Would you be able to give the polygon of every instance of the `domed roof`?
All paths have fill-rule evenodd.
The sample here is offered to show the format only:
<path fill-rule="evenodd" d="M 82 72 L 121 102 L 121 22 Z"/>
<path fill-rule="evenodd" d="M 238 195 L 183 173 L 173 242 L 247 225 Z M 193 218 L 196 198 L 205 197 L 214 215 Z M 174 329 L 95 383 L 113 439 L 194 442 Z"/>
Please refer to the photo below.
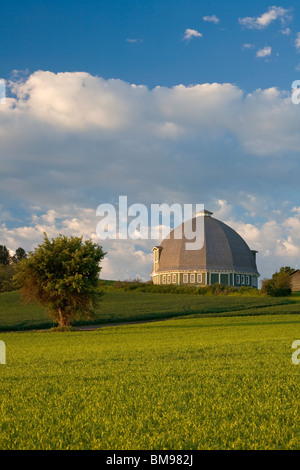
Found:
<path fill-rule="evenodd" d="M 192 240 L 186 239 L 184 235 L 184 224 L 171 231 L 169 238 L 165 238 L 159 248 L 161 249 L 158 269 L 156 271 L 157 273 L 161 272 L 179 270 L 207 270 L 243 272 L 259 276 L 256 265 L 255 256 L 255 252 L 252 252 L 246 243 L 239 234 L 227 225 L 211 216 L 212 212 L 204 211 L 204 214 L 197 216 L 202 218 L 201 229 L 204 233 L 204 240 L 203 245 L 200 249 L 194 250 L 186 249 L 186 243 L 191 243 Z M 196 217 L 192 219 L 192 229 L 194 233 L 196 229 Z M 175 231 L 182 234 L 181 239 L 177 239 L 173 236 Z"/>

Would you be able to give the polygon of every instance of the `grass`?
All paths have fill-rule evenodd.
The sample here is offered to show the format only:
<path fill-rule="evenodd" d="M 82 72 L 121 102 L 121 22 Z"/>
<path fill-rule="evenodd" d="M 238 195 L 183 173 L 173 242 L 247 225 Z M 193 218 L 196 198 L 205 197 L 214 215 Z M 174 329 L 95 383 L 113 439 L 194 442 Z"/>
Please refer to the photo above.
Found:
<path fill-rule="evenodd" d="M 176 294 L 166 293 L 156 293 L 133 291 L 115 290 L 108 287 L 104 294 L 93 323 L 99 324 L 162 319 L 190 315 L 212 316 L 217 315 L 252 315 L 278 313 L 300 313 L 299 303 L 300 297 L 295 295 L 288 298 L 275 298 L 259 296 L 219 295 Z M 50 328 L 54 326 L 45 309 L 35 305 L 23 305 L 18 292 L 0 293 L 0 331 Z M 78 326 L 87 322 L 77 322 Z"/>
<path fill-rule="evenodd" d="M 179 318 L 157 323 L 109 327 L 94 331 L 60 333 L 46 331 L 1 333 L 0 339 L 6 342 L 7 365 L 0 365 L 1 384 L 0 449 L 86 449 L 125 450 L 184 449 L 260 449 L 283 450 L 300 449 L 299 414 L 299 379 L 300 367 L 291 363 L 292 342 L 300 337 L 300 314 L 280 315 L 242 316 L 215 318 Z"/>

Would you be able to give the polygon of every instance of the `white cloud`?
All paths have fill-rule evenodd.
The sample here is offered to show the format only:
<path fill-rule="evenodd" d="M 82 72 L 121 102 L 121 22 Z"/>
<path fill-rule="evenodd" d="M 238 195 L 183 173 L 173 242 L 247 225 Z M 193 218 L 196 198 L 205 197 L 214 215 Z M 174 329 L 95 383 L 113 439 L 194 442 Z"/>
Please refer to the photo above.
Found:
<path fill-rule="evenodd" d="M 285 35 L 289 36 L 291 34 L 291 30 L 290 28 L 286 28 L 280 31 L 283 35 Z"/>
<path fill-rule="evenodd" d="M 96 215 L 95 211 L 89 208 L 71 206 L 66 210 L 49 210 L 45 213 L 37 215 L 33 209 L 31 224 L 9 229 L 4 223 L 0 228 L 0 237 L 1 243 L 5 245 L 13 252 L 20 246 L 24 248 L 27 252 L 36 248 L 38 244 L 43 241 L 45 231 L 50 239 L 55 237 L 62 233 L 68 236 L 82 236 L 83 240 L 92 239 L 94 243 L 99 243 L 107 254 L 102 263 L 101 279 L 135 279 L 137 276 L 144 280 L 149 280 L 152 268 L 153 256 L 151 249 L 158 242 L 155 240 L 101 240 L 97 237 L 96 230 L 96 226 L 99 219 Z"/>
<path fill-rule="evenodd" d="M 100 128 L 108 130 L 117 129 L 126 123 L 131 102 L 130 95 L 136 96 L 137 92 L 134 86 L 128 87 L 126 83 L 119 80 L 104 80 L 84 72 L 62 73 L 55 74 L 51 72 L 36 71 L 24 82 L 11 82 L 12 91 L 16 93 L 18 108 L 22 113 L 26 113 L 53 124 L 73 129 Z M 140 93 L 144 87 L 139 87 Z"/>
<path fill-rule="evenodd" d="M 268 11 L 264 13 L 259 17 L 249 17 L 239 18 L 239 23 L 243 26 L 250 29 L 263 29 L 267 27 L 274 21 L 279 20 L 283 23 L 291 17 L 288 10 L 281 7 L 273 6 L 269 7 Z"/>
<path fill-rule="evenodd" d="M 295 48 L 296 46 L 297 51 L 300 51 L 300 32 L 296 33 L 295 44 Z"/>
<path fill-rule="evenodd" d="M 268 46 L 265 46 L 265 47 L 257 51 L 256 56 L 257 57 L 261 58 L 266 57 L 271 55 L 272 51 L 272 47 Z"/>
<path fill-rule="evenodd" d="M 254 49 L 255 47 L 255 45 L 251 43 L 246 43 L 243 45 L 243 49 L 247 50 L 248 49 Z"/>
<path fill-rule="evenodd" d="M 144 86 L 131 85 L 120 80 L 107 80 L 81 73 L 56 74 L 42 71 L 33 74 L 23 83 L 13 83 L 17 98 L 9 98 L 6 106 L 0 107 L 0 126 L 1 170 L 7 177 L 2 183 L 2 189 L 8 189 L 13 184 L 16 195 L 33 188 L 25 179 L 15 184 L 17 166 L 12 167 L 12 162 L 32 168 L 42 160 L 46 160 L 52 169 L 47 178 L 56 177 L 53 171 L 57 171 L 57 182 L 68 171 L 68 179 L 75 187 L 78 181 L 78 174 L 96 174 L 103 166 L 107 168 L 114 166 L 115 172 L 126 154 L 129 172 L 131 161 L 135 166 L 139 154 L 153 163 L 158 150 L 151 151 L 152 147 L 159 147 L 162 154 L 168 154 L 172 142 L 179 143 L 192 136 L 217 141 L 229 133 L 235 136 L 241 146 L 257 155 L 272 155 L 285 151 L 298 151 L 300 142 L 299 130 L 297 126 L 298 107 L 291 105 L 290 96 L 274 88 L 266 90 L 257 90 L 247 95 L 235 85 L 214 83 L 190 86 L 158 87 L 151 90 Z M 82 148 L 84 153 L 85 168 L 81 168 L 82 160 Z M 260 56 L 266 56 L 270 53 L 268 47 Z"/>
<path fill-rule="evenodd" d="M 137 278 L 146 281 L 150 279 L 150 274 L 152 270 L 153 262 L 153 254 L 151 250 L 155 243 L 150 241 L 146 250 L 137 245 L 131 240 L 115 240 L 106 244 L 107 254 L 102 264 L 103 268 L 101 274 L 102 279 L 125 280 L 133 280 Z"/>
<path fill-rule="evenodd" d="M 13 253 L 19 245 L 28 251 L 34 249 L 43 239 L 43 233 L 46 232 L 50 238 L 55 237 L 60 233 L 70 236 L 83 236 L 83 240 L 91 238 L 95 243 L 99 243 L 107 254 L 102 263 L 101 279 L 134 279 L 138 276 L 143 280 L 149 280 L 153 261 L 152 247 L 157 244 L 159 240 L 99 240 L 96 234 L 97 218 L 94 211 L 89 208 L 69 207 L 69 214 L 62 210 L 50 210 L 39 215 L 33 213 L 32 224 L 8 229 L 4 223 L 0 228 L 0 235 L 1 243 L 6 245 Z M 246 221 L 251 219 L 251 214 L 241 220 L 236 211 L 236 207 L 226 200 L 218 200 L 206 208 L 213 211 L 213 216 L 225 223 L 238 232 L 252 250 L 258 250 L 257 261 L 261 278 L 269 277 L 282 266 L 288 265 L 294 268 L 300 268 L 300 207 L 295 207 L 286 212 L 282 212 L 282 218 L 275 219 L 276 211 L 269 211 L 269 217 L 263 222 L 258 223 Z M 262 206 L 255 195 L 239 193 L 238 198 L 239 204 L 259 212 Z"/>
<path fill-rule="evenodd" d="M 213 213 L 213 217 L 218 219 L 222 221 L 227 220 L 229 220 L 233 215 L 233 207 L 225 200 L 220 200 L 220 199 L 216 201 L 217 205 L 217 209 L 215 209 Z"/>
<path fill-rule="evenodd" d="M 203 37 L 202 33 L 198 32 L 197 30 L 191 29 L 190 30 L 189 28 L 185 30 L 184 36 L 184 40 L 186 40 L 188 41 L 193 38 L 197 38 Z"/>
<path fill-rule="evenodd" d="M 283 214 L 282 222 L 272 217 L 276 214 L 270 213 L 269 219 L 260 224 L 246 223 L 240 220 L 235 214 L 234 208 L 225 201 L 219 201 L 220 209 L 216 211 L 213 216 L 219 219 L 219 212 L 223 217 L 222 221 L 227 224 L 239 233 L 251 249 L 258 251 L 257 259 L 258 269 L 261 275 L 261 280 L 265 277 L 271 277 L 274 272 L 279 270 L 283 266 L 289 266 L 296 269 L 300 267 L 300 263 L 299 259 L 300 255 L 300 214 L 293 215 Z M 227 210 L 224 213 L 224 204 Z"/>
<path fill-rule="evenodd" d="M 216 24 L 217 24 L 221 21 L 220 20 L 214 13 L 214 15 L 209 16 L 205 16 L 204 15 L 203 20 L 207 22 L 212 22 Z"/>
<path fill-rule="evenodd" d="M 299 207 L 295 196 L 298 192 L 300 134 L 299 123 L 299 107 L 292 104 L 290 93 L 273 88 L 246 94 L 237 86 L 227 83 L 207 83 L 190 86 L 158 87 L 151 89 L 117 80 L 107 80 L 84 73 L 53 73 L 40 71 L 12 84 L 16 96 L 7 99 L 7 104 L 0 107 L 0 193 L 2 221 L 0 228 L 0 241 L 13 250 L 20 246 L 29 249 L 41 241 L 44 230 L 52 237 L 61 232 L 96 237 L 96 207 L 102 203 L 115 203 L 119 195 L 128 195 L 128 203 L 205 203 L 208 210 L 213 201 L 219 200 L 220 220 L 237 222 L 251 242 L 259 248 L 261 258 L 270 270 L 286 258 L 296 263 L 296 247 L 300 245 L 297 229 L 298 212 L 287 212 L 285 217 L 273 210 L 272 204 L 283 213 L 285 200 L 293 207 Z M 152 240 L 126 245 L 121 240 L 108 242 L 103 248 L 110 253 L 105 265 L 109 277 L 143 277 L 151 271 L 150 255 Z M 234 207 L 238 204 L 243 214 L 243 219 L 235 214 Z M 253 217 L 263 218 L 264 222 L 254 223 Z"/>
<path fill-rule="evenodd" d="M 143 40 L 136 38 L 126 38 L 126 42 L 131 43 L 129 44 L 134 44 L 143 42 Z"/>
<path fill-rule="evenodd" d="M 300 207 L 295 207 L 297 206 L 293 207 L 292 212 L 297 214 L 300 215 Z"/>

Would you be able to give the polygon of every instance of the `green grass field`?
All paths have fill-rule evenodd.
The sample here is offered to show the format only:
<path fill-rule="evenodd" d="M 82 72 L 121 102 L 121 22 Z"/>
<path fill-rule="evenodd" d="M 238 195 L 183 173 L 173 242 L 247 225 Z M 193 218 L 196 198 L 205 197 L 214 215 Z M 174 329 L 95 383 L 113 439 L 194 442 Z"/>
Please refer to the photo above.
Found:
<path fill-rule="evenodd" d="M 292 364 L 292 342 L 300 338 L 300 314 L 286 315 L 237 316 L 216 318 L 181 318 L 139 325 L 114 326 L 86 332 L 52 333 L 46 331 L 1 333 L 0 338 L 6 343 L 7 365 L 0 365 L 1 384 L 0 449 L 124 449 L 128 450 L 149 449 L 300 449 L 300 437 L 299 366 Z"/>
<path fill-rule="evenodd" d="M 237 296 L 223 295 L 217 296 L 209 295 L 156 293 L 116 290 L 106 290 L 104 294 L 96 313 L 93 323 L 98 324 L 162 319 L 188 315 L 215 316 L 226 315 L 252 315 L 286 313 L 300 313 L 300 296 L 295 294 L 287 298 L 274 298 L 259 296 Z M 18 292 L 0 293 L 0 331 L 49 328 L 53 326 L 53 322 L 48 316 L 45 309 L 36 305 L 23 305 Z M 86 322 L 78 322 L 79 325 Z"/>
<path fill-rule="evenodd" d="M 54 332 L 49 330 L 53 325 L 45 310 L 35 305 L 23 305 L 17 292 L 0 294 L 0 339 L 6 343 L 6 364 L 0 365 L 0 449 L 37 449 L 174 450 L 211 449 L 300 449 L 299 392 L 299 379 L 300 367 L 292 363 L 292 343 L 300 338 L 300 295 L 296 293 L 287 298 L 273 298 L 260 296 L 173 294 L 117 290 L 107 288 L 93 323 L 112 325 L 93 331 Z M 129 322 L 151 320 L 153 322 L 134 325 L 112 326 L 118 322 Z"/>

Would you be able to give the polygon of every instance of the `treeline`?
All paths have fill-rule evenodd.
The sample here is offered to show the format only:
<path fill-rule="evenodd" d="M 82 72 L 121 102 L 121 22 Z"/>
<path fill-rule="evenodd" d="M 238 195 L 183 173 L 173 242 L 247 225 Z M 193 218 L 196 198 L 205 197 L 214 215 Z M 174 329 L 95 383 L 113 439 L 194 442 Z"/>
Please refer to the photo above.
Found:
<path fill-rule="evenodd" d="M 143 282 L 139 280 L 111 281 L 100 281 L 100 286 L 106 286 L 106 290 L 116 290 L 121 289 L 125 291 L 132 291 L 134 290 L 142 292 L 160 293 L 189 294 L 193 293 L 203 295 L 228 295 L 232 294 L 245 295 L 251 295 L 255 296 L 260 295 L 266 295 L 276 297 L 288 296 L 292 294 L 290 274 L 295 270 L 290 267 L 282 267 L 279 271 L 274 273 L 270 279 L 263 279 L 261 289 L 244 286 L 245 287 L 235 287 L 226 285 L 218 284 L 203 286 L 192 286 L 188 285 L 184 286 L 170 284 L 166 285 L 156 285 L 151 282 L 153 281 Z"/>
<path fill-rule="evenodd" d="M 16 264 L 26 257 L 27 255 L 25 251 L 22 247 L 18 247 L 14 255 L 11 255 L 10 252 L 5 245 L 0 245 L 0 292 L 7 292 L 15 290 L 13 279 Z"/>
<path fill-rule="evenodd" d="M 194 286 L 186 285 L 188 286 L 170 284 L 166 285 L 157 285 L 152 283 L 152 281 L 142 282 L 138 280 L 130 281 L 100 281 L 99 286 L 108 290 L 114 290 L 133 291 L 155 293 L 185 294 L 214 295 L 227 295 L 231 294 L 246 295 L 253 295 L 255 296 L 260 294 L 259 290 L 251 287 L 238 287 L 240 288 L 219 284 L 209 285 L 201 287 L 199 286 Z"/>

